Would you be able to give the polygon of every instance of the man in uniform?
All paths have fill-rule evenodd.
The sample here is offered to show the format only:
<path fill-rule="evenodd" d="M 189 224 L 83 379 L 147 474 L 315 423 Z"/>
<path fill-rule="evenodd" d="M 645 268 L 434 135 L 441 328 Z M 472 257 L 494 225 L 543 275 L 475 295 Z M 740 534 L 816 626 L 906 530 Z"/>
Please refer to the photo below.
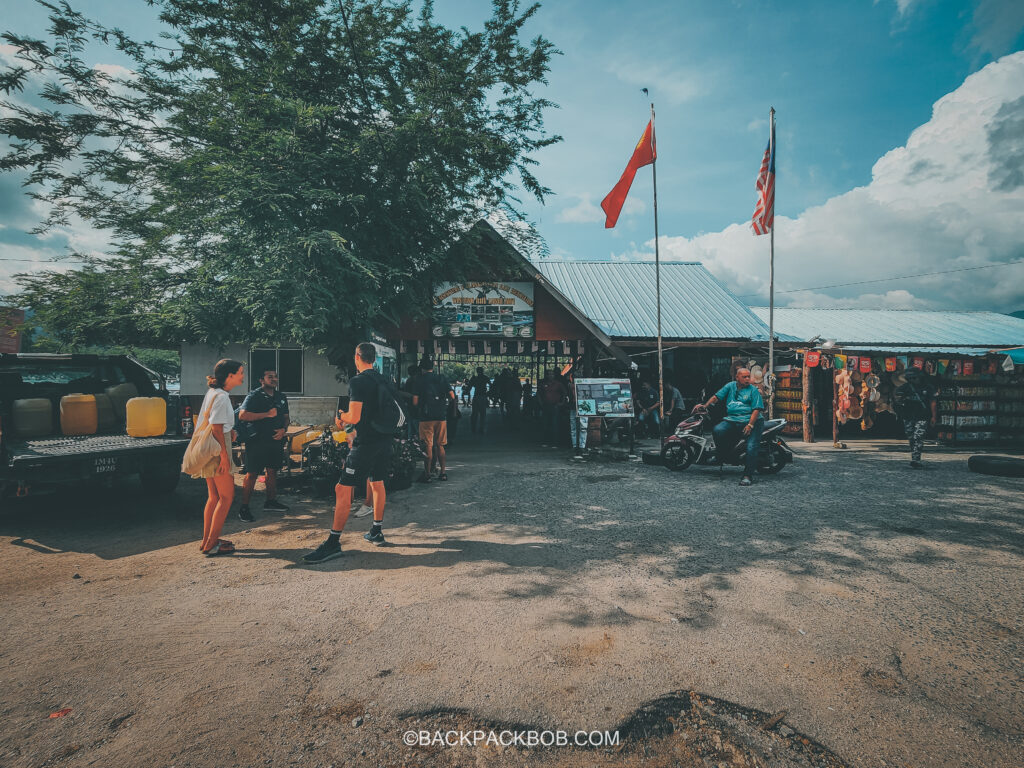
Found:
<path fill-rule="evenodd" d="M 238 512 L 239 519 L 247 523 L 254 519 L 248 506 L 258 476 L 265 472 L 267 498 L 264 505 L 265 511 L 286 512 L 289 508 L 277 500 L 276 475 L 283 462 L 285 433 L 290 421 L 287 397 L 277 389 L 279 382 L 277 371 L 270 369 L 261 372 L 260 385 L 246 396 L 238 412 L 239 421 L 245 422 L 249 432 L 245 442 L 245 476 L 242 493 L 242 503 Z"/>

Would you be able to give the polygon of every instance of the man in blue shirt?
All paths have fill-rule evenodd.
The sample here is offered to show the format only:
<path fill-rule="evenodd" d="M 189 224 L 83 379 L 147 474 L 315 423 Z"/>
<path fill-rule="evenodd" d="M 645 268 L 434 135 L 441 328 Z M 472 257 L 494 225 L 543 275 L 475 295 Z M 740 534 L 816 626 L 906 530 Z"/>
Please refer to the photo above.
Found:
<path fill-rule="evenodd" d="M 750 383 L 750 371 L 746 368 L 739 368 L 736 372 L 734 381 L 730 382 L 723 387 L 703 405 L 706 409 L 720 400 L 726 404 L 726 414 L 722 422 L 716 425 L 713 430 L 718 458 L 723 461 L 727 452 L 731 451 L 741 434 L 746 437 L 746 457 L 744 474 L 740 482 L 740 486 L 750 486 L 758 464 L 758 448 L 763 429 L 763 420 L 760 415 L 764 409 L 764 403 L 759 390 Z"/>

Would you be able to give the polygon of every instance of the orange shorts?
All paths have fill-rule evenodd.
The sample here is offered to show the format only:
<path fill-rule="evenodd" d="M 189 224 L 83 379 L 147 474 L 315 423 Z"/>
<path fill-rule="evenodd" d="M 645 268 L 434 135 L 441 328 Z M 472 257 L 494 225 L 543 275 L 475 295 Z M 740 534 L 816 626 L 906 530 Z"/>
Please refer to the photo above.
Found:
<path fill-rule="evenodd" d="M 419 425 L 419 437 L 425 444 L 427 451 L 427 455 L 430 456 L 435 445 L 437 446 L 444 447 L 447 441 L 447 423 L 444 419 L 440 421 L 421 421 Z"/>

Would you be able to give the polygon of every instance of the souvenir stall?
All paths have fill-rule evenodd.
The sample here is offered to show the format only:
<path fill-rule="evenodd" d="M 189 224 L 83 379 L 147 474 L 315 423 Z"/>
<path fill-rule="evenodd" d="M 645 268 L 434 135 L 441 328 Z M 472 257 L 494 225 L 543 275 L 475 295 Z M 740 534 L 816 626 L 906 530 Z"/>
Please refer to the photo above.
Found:
<path fill-rule="evenodd" d="M 829 350 L 805 350 L 802 355 L 815 394 L 810 399 L 815 412 L 831 412 L 833 440 L 854 438 L 859 434 L 874 438 L 902 437 L 902 424 L 897 416 L 894 394 L 907 381 L 906 372 L 914 367 L 930 378 L 937 390 L 938 422 L 935 438 L 952 445 L 983 444 L 1024 445 L 1024 365 L 1016 364 L 1006 354 L 962 355 L 918 353 L 894 354 L 890 351 L 871 351 L 836 348 Z M 793 395 L 780 384 L 775 402 Z M 805 379 L 794 377 L 793 388 Z M 824 425 L 815 419 L 814 424 L 823 429 Z"/>

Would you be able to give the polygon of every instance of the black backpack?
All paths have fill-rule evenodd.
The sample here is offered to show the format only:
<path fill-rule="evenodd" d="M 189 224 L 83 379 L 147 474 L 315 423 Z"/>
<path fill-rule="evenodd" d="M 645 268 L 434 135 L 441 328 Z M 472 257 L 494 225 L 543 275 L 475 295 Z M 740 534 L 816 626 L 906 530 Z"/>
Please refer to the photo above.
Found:
<path fill-rule="evenodd" d="M 445 421 L 448 415 L 449 388 L 437 374 L 428 373 L 422 375 L 418 389 L 424 393 L 420 398 L 419 406 L 422 421 Z"/>
<path fill-rule="evenodd" d="M 382 434 L 391 435 L 406 424 L 406 416 L 397 399 L 398 395 L 390 381 L 374 370 L 372 376 L 376 383 L 378 392 L 377 411 L 374 418 L 370 420 L 370 426 L 376 431 Z"/>

